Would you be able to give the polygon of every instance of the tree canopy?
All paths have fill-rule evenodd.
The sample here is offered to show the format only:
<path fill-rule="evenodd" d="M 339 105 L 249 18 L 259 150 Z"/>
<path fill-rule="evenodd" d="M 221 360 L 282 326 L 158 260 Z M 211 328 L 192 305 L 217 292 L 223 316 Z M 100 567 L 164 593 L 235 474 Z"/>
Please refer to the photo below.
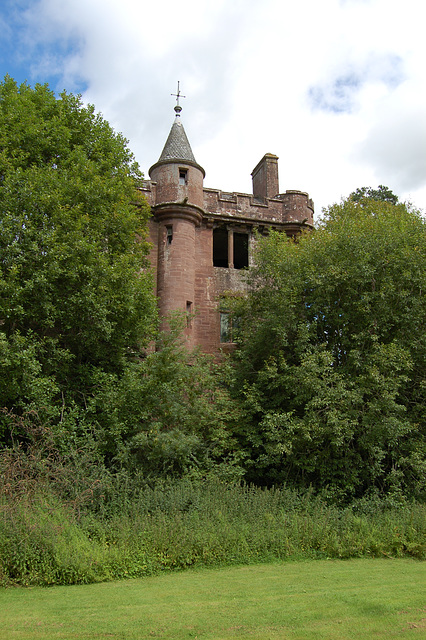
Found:
<path fill-rule="evenodd" d="M 18 85 L 7 76 L 0 85 L 0 360 L 2 381 L 0 395 L 0 406 L 15 410 L 48 407 L 62 420 L 71 401 L 82 405 L 96 380 L 95 371 L 119 371 L 128 355 L 138 350 L 151 338 L 155 320 L 155 306 L 149 274 L 145 269 L 147 252 L 146 229 L 149 209 L 137 188 L 141 175 L 125 139 L 114 131 L 93 106 L 84 106 L 79 97 L 64 93 L 57 98 L 47 86 Z"/>
<path fill-rule="evenodd" d="M 383 185 L 379 185 L 376 190 L 371 187 L 366 187 L 358 188 L 350 194 L 349 198 L 355 202 L 362 202 L 364 199 L 369 198 L 374 200 L 390 202 L 392 204 L 397 204 L 399 199 L 389 188 Z"/>
<path fill-rule="evenodd" d="M 354 497 L 373 491 L 420 493 L 425 492 L 425 432 L 426 308 L 424 295 L 426 284 L 426 225 L 421 215 L 402 204 L 394 204 L 387 199 L 364 198 L 361 203 L 351 198 L 329 208 L 319 229 L 295 242 L 275 233 L 261 242 L 251 277 L 251 293 L 240 309 L 242 333 L 237 366 L 237 391 L 243 400 L 246 419 L 241 426 L 240 439 L 250 451 L 251 469 L 248 477 L 257 482 L 289 482 L 304 486 L 312 485 L 339 497 Z"/>

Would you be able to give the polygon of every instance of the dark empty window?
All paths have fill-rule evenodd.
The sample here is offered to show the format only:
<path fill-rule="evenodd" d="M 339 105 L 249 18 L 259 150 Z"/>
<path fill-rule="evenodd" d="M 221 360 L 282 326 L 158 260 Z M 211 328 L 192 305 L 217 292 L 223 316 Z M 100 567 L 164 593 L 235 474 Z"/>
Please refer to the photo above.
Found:
<path fill-rule="evenodd" d="M 186 315 L 187 327 L 190 328 L 192 324 L 192 323 L 193 303 L 191 301 L 187 301 L 186 304 Z"/>
<path fill-rule="evenodd" d="M 234 268 L 237 269 L 247 268 L 249 266 L 248 257 L 248 233 L 240 233 L 234 232 L 233 236 L 234 252 Z"/>
<path fill-rule="evenodd" d="M 169 246 L 171 245 L 173 237 L 173 227 L 171 226 L 166 226 L 166 245 Z"/>
<path fill-rule="evenodd" d="M 248 268 L 249 264 L 249 237 L 248 233 L 236 232 L 230 232 L 224 227 L 213 228 L 213 266 L 218 267 L 229 268 L 230 266 L 239 269 Z M 233 252 L 230 261 L 229 250 L 229 246 Z M 232 233 L 232 237 L 229 239 L 229 233 Z"/>
<path fill-rule="evenodd" d="M 180 169 L 179 172 L 179 183 L 180 185 L 184 185 L 187 184 L 187 170 L 185 169 Z"/>
<path fill-rule="evenodd" d="M 228 268 L 228 231 L 224 228 L 220 227 L 213 230 L 213 265 L 216 267 L 221 267 Z"/>

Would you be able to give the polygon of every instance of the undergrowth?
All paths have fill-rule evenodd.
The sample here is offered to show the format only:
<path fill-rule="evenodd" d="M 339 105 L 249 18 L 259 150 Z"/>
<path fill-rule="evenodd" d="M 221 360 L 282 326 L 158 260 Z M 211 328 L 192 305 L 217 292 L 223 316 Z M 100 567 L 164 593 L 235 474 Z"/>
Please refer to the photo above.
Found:
<path fill-rule="evenodd" d="M 108 499 L 106 494 L 76 509 L 75 502 L 62 501 L 47 487 L 14 498 L 3 493 L 0 503 L 0 583 L 4 586 L 70 584 L 97 582 L 127 577 L 139 577 L 163 571 L 178 570 L 193 567 L 256 563 L 285 559 L 375 557 L 395 557 L 408 556 L 424 560 L 426 556 L 426 506 L 402 501 L 397 504 L 369 500 L 344 508 L 328 505 L 320 498 L 309 492 L 302 494 L 287 488 L 263 489 L 249 486 L 227 485 L 214 481 L 203 483 L 187 481 L 163 482 L 153 487 L 143 485 L 126 500 Z"/>
<path fill-rule="evenodd" d="M 0 586 L 61 585 L 98 582 L 127 577 L 140 577 L 160 572 L 196 567 L 256 563 L 287 559 L 375 557 L 403 557 L 426 559 L 426 505 L 409 501 L 400 496 L 366 497 L 349 506 L 338 506 L 310 491 L 298 491 L 288 487 L 262 488 L 210 479 L 148 480 L 136 472 L 118 471 L 114 473 L 104 467 L 86 442 L 82 450 L 69 446 L 66 455 L 60 451 L 50 431 L 23 420 L 18 426 L 27 438 L 0 452 Z"/>

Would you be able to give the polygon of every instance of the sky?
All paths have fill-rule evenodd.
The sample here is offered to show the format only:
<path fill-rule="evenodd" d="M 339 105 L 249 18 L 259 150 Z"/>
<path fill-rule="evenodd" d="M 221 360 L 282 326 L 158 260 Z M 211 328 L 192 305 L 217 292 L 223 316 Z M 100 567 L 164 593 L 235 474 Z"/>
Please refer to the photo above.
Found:
<path fill-rule="evenodd" d="M 129 146 L 147 178 L 150 166 L 157 162 L 174 119 L 175 94 L 180 81 L 182 121 L 196 159 L 206 171 L 204 186 L 251 194 L 251 172 L 266 152 L 279 156 L 280 191 L 295 189 L 308 192 L 315 204 L 316 218 L 320 217 L 322 208 L 338 202 L 359 187 L 386 185 L 404 201 L 426 211 L 426 47 L 423 0 L 225 0 L 75 0 L 2 0 L 0 7 L 0 77 L 10 74 L 17 82 L 46 83 L 56 92 L 80 93 L 84 102 L 93 104 L 109 123 L 129 140 Z"/>

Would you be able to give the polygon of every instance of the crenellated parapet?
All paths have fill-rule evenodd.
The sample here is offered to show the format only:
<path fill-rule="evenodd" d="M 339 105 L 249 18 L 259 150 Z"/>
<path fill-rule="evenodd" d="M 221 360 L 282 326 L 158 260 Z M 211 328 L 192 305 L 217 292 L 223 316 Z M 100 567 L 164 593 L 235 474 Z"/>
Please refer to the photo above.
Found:
<path fill-rule="evenodd" d="M 224 192 L 218 189 L 202 188 L 203 202 L 201 207 L 195 205 L 196 210 L 207 220 L 216 221 L 232 221 L 254 225 L 266 224 L 272 226 L 301 225 L 307 228 L 313 228 L 314 204 L 308 193 L 296 190 L 289 190 L 272 198 L 259 199 L 251 194 L 236 192 Z M 162 207 L 157 205 L 157 182 L 146 181 L 141 189 L 150 205 L 160 212 Z M 174 201 L 170 200 L 163 203 L 169 207 L 174 203 L 183 207 L 185 203 L 181 193 L 177 193 Z"/>
<path fill-rule="evenodd" d="M 312 228 L 313 224 L 314 205 L 307 193 L 295 190 L 287 191 L 272 198 L 260 199 L 252 195 L 235 192 L 229 193 L 214 189 L 204 189 L 204 208 L 208 216 L 214 219 L 225 219 L 230 218 L 236 221 L 258 223 L 263 223 L 275 225 L 297 224 Z"/>

